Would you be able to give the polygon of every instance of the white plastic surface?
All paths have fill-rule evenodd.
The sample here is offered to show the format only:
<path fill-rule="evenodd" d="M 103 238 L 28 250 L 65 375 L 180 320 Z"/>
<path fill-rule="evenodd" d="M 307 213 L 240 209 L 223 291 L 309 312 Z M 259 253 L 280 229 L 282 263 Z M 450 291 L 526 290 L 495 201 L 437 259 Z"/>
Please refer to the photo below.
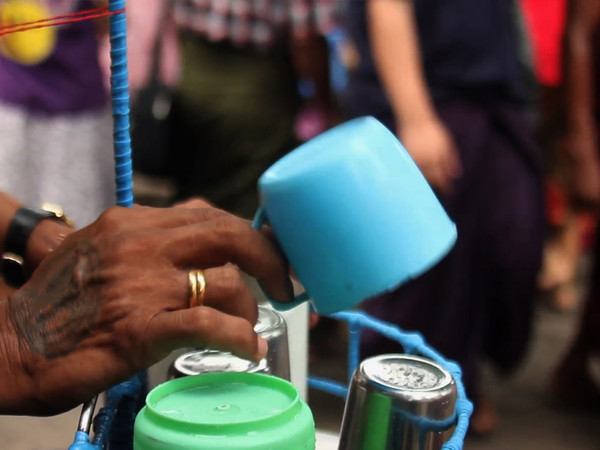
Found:
<path fill-rule="evenodd" d="M 339 438 L 338 436 L 332 433 L 316 430 L 316 450 L 338 450 Z"/>

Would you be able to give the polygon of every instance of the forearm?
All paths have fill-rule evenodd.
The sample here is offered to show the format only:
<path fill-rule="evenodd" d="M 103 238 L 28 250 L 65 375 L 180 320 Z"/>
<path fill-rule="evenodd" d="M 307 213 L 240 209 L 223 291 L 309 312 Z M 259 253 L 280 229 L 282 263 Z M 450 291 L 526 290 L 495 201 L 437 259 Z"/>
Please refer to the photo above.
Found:
<path fill-rule="evenodd" d="M 593 114 L 594 104 L 593 100 L 595 96 L 594 94 L 592 48 L 590 40 L 591 36 L 584 30 L 571 30 L 567 35 L 567 48 L 565 68 L 565 83 L 567 103 L 567 125 L 570 130 L 582 130 L 589 131 L 590 128 L 595 126 Z"/>
<path fill-rule="evenodd" d="M 567 31 L 565 37 L 565 52 L 564 65 L 567 127 L 568 133 L 572 136 L 581 134 L 595 141 L 596 131 L 596 125 L 594 115 L 596 92 L 595 88 L 593 38 L 594 30 L 598 27 L 600 18 L 600 8 L 587 0 L 575 0 L 571 3 Z M 590 146 L 569 146 L 568 150 L 574 157 L 591 157 L 597 155 L 586 155 L 595 148 L 595 144 Z"/>
<path fill-rule="evenodd" d="M 435 112 L 424 76 L 414 15 L 414 9 L 411 1 L 403 0 L 367 0 L 369 31 L 373 53 L 379 76 L 382 82 L 396 118 L 401 123 L 408 123 L 412 121 L 427 120 L 435 117 Z"/>
<path fill-rule="evenodd" d="M 0 342 L 0 379 L 3 381 L 0 384 L 0 414 L 23 414 L 33 412 L 32 389 L 31 374 L 28 373 L 25 367 L 23 359 L 23 351 L 16 334 L 14 325 L 10 317 L 7 297 L 4 291 L 0 303 Z"/>

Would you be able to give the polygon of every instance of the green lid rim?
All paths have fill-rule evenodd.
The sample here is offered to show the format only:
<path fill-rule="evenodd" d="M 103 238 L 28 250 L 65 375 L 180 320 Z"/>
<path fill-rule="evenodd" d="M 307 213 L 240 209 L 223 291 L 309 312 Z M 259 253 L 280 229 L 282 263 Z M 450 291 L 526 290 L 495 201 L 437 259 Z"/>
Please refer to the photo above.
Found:
<path fill-rule="evenodd" d="M 246 433 L 270 425 L 275 425 L 292 419 L 302 409 L 302 403 L 297 389 L 289 382 L 280 378 L 264 374 L 241 372 L 218 372 L 202 374 L 171 380 L 156 387 L 146 396 L 146 412 L 148 419 L 159 422 L 168 423 L 175 428 L 191 430 L 205 434 L 221 435 L 225 432 Z M 175 392 L 190 389 L 215 382 L 242 382 L 276 389 L 289 395 L 291 399 L 290 404 L 279 412 L 278 414 L 244 422 L 238 422 L 230 424 L 222 423 L 215 424 L 199 423 L 170 416 L 165 416 L 155 409 L 159 400 Z"/>

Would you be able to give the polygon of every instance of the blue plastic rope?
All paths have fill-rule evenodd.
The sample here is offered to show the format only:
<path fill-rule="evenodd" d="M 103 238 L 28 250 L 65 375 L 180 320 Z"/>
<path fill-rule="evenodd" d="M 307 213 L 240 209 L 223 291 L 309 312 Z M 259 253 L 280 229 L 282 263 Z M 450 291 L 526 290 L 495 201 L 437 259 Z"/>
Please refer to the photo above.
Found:
<path fill-rule="evenodd" d="M 114 126 L 113 132 L 115 163 L 116 185 L 117 205 L 127 207 L 133 206 L 133 192 L 130 129 L 129 113 L 130 109 L 130 100 L 128 80 L 127 55 L 127 30 L 125 8 L 125 0 L 109 0 L 109 11 L 124 11 L 110 16 L 111 72 L 111 97 Z"/>
<path fill-rule="evenodd" d="M 133 194 L 130 125 L 129 115 L 130 111 L 130 102 L 128 74 L 126 4 L 125 0 L 109 0 L 109 12 L 122 11 L 110 16 L 111 72 L 111 96 L 113 119 L 113 130 L 115 165 L 117 205 L 127 207 L 133 206 Z M 95 443 L 105 441 L 109 435 L 110 447 L 122 450 L 133 449 L 133 426 L 140 402 L 139 398 L 144 394 L 145 381 L 145 373 L 141 373 L 126 382 L 112 388 L 107 392 L 110 408 L 105 410 L 101 421 L 95 424 Z"/>
<path fill-rule="evenodd" d="M 129 111 L 130 100 L 128 78 L 126 6 L 125 0 L 109 0 L 109 11 L 118 13 L 109 16 L 111 56 L 111 98 L 113 121 L 113 133 L 117 206 L 133 207 L 133 192 Z M 133 448 L 133 424 L 145 390 L 146 374 L 142 372 L 129 380 L 110 389 L 107 393 L 107 403 L 94 418 L 94 440 L 90 443 L 90 437 L 86 432 L 78 431 L 69 450 L 103 450 L 110 443 L 111 448 L 125 450 Z"/>
<path fill-rule="evenodd" d="M 442 446 L 442 450 L 462 450 L 468 428 L 469 420 L 473 410 L 473 404 L 468 400 L 462 380 L 462 373 L 459 365 L 454 362 L 447 360 L 440 354 L 427 345 L 419 333 L 403 331 L 398 327 L 371 317 L 364 313 L 355 311 L 342 312 L 331 315 L 331 317 L 349 323 L 349 351 L 348 372 L 353 374 L 360 360 L 359 346 L 360 329 L 367 328 L 403 345 L 405 353 L 422 355 L 438 363 L 452 375 L 455 381 L 457 389 L 456 414 L 456 426 L 452 438 Z M 309 377 L 309 386 L 344 398 L 348 395 L 348 388 L 340 383 L 316 377 Z M 438 426 L 433 423 L 422 424 L 428 428 Z M 411 421 L 423 420 L 415 418 Z"/>
<path fill-rule="evenodd" d="M 353 320 L 348 321 L 349 326 L 348 335 L 349 333 L 348 353 L 348 383 L 350 383 L 352 379 L 355 368 L 359 365 L 360 361 L 360 337 L 362 328 L 360 322 Z"/>

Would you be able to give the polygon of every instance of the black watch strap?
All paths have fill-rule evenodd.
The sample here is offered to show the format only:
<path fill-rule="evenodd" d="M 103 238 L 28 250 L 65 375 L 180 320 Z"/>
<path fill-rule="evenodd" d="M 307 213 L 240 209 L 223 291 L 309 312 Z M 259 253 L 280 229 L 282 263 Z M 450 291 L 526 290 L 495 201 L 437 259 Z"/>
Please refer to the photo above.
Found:
<path fill-rule="evenodd" d="M 40 209 L 23 207 L 16 212 L 9 226 L 4 243 L 4 252 L 12 253 L 19 256 L 24 257 L 27 247 L 27 243 L 32 232 L 40 221 L 49 218 L 57 218 L 56 213 Z"/>

